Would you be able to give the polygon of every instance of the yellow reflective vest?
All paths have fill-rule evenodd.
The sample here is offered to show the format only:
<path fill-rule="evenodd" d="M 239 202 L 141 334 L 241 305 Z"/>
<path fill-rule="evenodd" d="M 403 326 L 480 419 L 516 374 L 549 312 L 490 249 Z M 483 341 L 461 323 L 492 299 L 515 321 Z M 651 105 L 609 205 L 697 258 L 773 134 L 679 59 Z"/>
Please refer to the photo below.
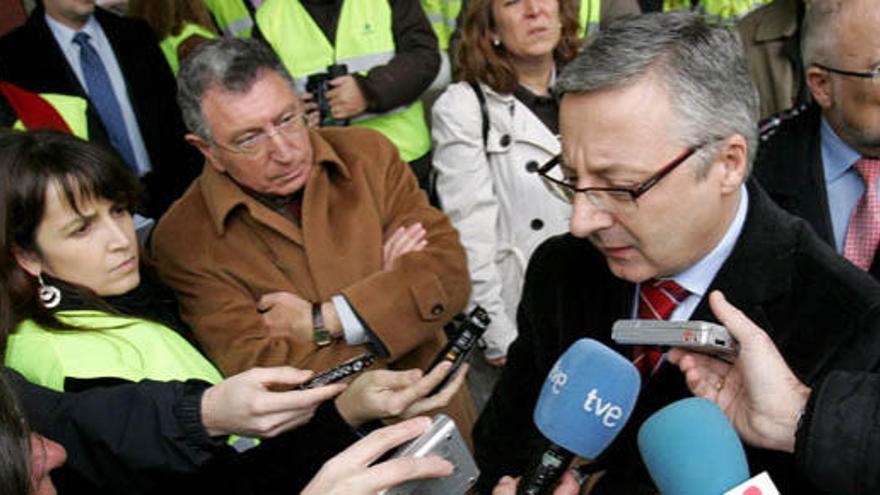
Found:
<path fill-rule="evenodd" d="M 421 0 L 422 6 L 435 34 L 437 37 L 440 50 L 448 50 L 449 42 L 457 27 L 457 20 L 462 7 L 462 0 Z"/>
<path fill-rule="evenodd" d="M 734 26 L 738 20 L 753 10 L 763 5 L 771 2 L 773 0 L 701 0 L 694 10 L 704 15 L 709 22 L 730 27 Z M 664 0 L 663 6 L 663 10 L 667 11 L 685 9 L 692 10 L 692 5 L 691 0 Z"/>
<path fill-rule="evenodd" d="M 38 95 L 55 109 L 70 129 L 72 134 L 87 141 L 89 137 L 88 129 L 87 110 L 88 105 L 86 100 L 80 97 L 60 94 L 47 93 L 43 93 Z M 22 120 L 18 120 L 13 124 L 13 128 L 19 130 L 28 130 Z"/>
<path fill-rule="evenodd" d="M 331 43 L 298 0 L 266 0 L 257 12 L 256 21 L 260 30 L 295 80 L 298 91 L 304 91 L 307 78 L 310 74 L 325 72 L 327 67 L 334 64 L 345 64 L 350 73 L 365 73 L 374 67 L 386 64 L 395 56 L 396 50 L 392 28 L 392 10 L 387 0 L 345 0 L 342 4 L 337 25 L 335 43 Z M 352 125 L 377 129 L 395 144 L 404 160 L 411 161 L 426 154 L 431 149 L 431 141 L 421 102 L 417 101 L 380 114 L 366 113 L 352 119 Z"/>
<path fill-rule="evenodd" d="M 174 74 L 177 75 L 179 68 L 179 63 L 178 49 L 183 42 L 190 37 L 195 35 L 210 39 L 216 38 L 216 34 L 201 25 L 189 22 L 186 22 L 181 32 L 177 35 L 169 35 L 160 42 L 160 46 Z"/>
<path fill-rule="evenodd" d="M 204 0 L 205 5 L 212 14 L 220 29 L 225 35 L 245 38 L 251 36 L 254 22 L 250 11 L 244 2 L 250 0 Z"/>
<path fill-rule="evenodd" d="M 579 29 L 578 33 L 580 37 L 593 34 L 598 32 L 601 18 L 601 6 L 602 0 L 580 0 L 578 16 L 579 24 Z"/>

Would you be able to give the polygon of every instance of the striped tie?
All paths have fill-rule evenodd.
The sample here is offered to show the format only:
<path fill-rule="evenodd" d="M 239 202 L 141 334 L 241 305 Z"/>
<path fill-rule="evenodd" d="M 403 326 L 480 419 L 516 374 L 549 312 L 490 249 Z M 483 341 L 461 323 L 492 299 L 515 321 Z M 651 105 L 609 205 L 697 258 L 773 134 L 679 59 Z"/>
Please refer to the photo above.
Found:
<path fill-rule="evenodd" d="M 643 319 L 664 320 L 668 319 L 677 306 L 689 295 L 688 291 L 672 280 L 659 280 L 653 279 L 640 284 L 637 317 Z M 633 363 L 640 371 L 644 379 L 649 378 L 656 368 L 662 356 L 660 348 L 656 346 L 633 346 Z"/>

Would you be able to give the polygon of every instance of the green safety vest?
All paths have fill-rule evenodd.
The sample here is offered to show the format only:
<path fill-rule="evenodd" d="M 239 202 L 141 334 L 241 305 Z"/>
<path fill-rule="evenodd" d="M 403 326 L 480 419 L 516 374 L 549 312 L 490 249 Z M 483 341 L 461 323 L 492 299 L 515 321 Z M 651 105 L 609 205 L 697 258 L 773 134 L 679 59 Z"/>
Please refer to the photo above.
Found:
<path fill-rule="evenodd" d="M 76 96 L 48 93 L 42 93 L 38 95 L 55 109 L 70 129 L 72 134 L 84 140 L 88 140 L 89 135 L 88 131 L 87 108 L 87 103 L 85 99 Z M 27 130 L 26 126 L 20 119 L 13 124 L 13 128 L 19 130 Z"/>
<path fill-rule="evenodd" d="M 177 75 L 179 68 L 178 48 L 185 40 L 194 35 L 212 39 L 216 38 L 216 34 L 198 24 L 186 22 L 180 34 L 168 36 L 160 42 L 160 46 L 174 74 Z"/>
<path fill-rule="evenodd" d="M 580 0 L 578 16 L 579 26 L 578 36 L 582 37 L 598 32 L 601 18 L 601 6 L 602 0 Z"/>
<path fill-rule="evenodd" d="M 320 29 L 298 0 L 266 0 L 256 14 L 257 25 L 295 80 L 298 89 L 303 92 L 308 75 L 325 72 L 327 67 L 334 64 L 346 64 L 350 73 L 365 73 L 371 68 L 388 63 L 395 55 L 395 46 L 392 29 L 392 12 L 387 0 L 356 0 L 343 2 L 337 26 L 335 43 L 331 45 Z M 381 132 L 396 145 L 403 160 L 411 161 L 426 154 L 431 149 L 431 141 L 421 102 L 417 100 L 409 105 L 404 105 L 381 114 L 366 113 L 353 118 L 351 125 L 372 128 Z"/>
<path fill-rule="evenodd" d="M 457 19 L 462 7 L 462 0 L 421 0 L 422 5 L 428 19 L 437 37 L 440 50 L 448 50 L 449 42 L 457 27 Z"/>
<path fill-rule="evenodd" d="M 731 27 L 735 25 L 740 19 L 753 10 L 763 5 L 771 2 L 773 0 L 701 0 L 698 5 L 693 9 L 691 0 L 664 0 L 663 7 L 664 12 L 673 10 L 692 9 L 704 15 L 710 22 Z"/>
<path fill-rule="evenodd" d="M 244 2 L 249 0 L 204 0 L 205 5 L 214 17 L 219 27 L 225 35 L 246 38 L 251 36 L 254 22 L 250 12 Z"/>
<path fill-rule="evenodd" d="M 112 377 L 135 382 L 147 379 L 158 381 L 181 381 L 199 379 L 215 385 L 224 379 L 216 367 L 177 332 L 159 323 L 142 319 L 115 315 L 93 310 L 69 310 L 56 313 L 58 320 L 85 330 L 48 330 L 29 320 L 22 322 L 8 338 L 4 364 L 19 372 L 31 382 L 63 393 L 65 378 L 95 379 Z M 231 435 L 226 443 L 240 452 L 258 444 L 259 440 Z"/>

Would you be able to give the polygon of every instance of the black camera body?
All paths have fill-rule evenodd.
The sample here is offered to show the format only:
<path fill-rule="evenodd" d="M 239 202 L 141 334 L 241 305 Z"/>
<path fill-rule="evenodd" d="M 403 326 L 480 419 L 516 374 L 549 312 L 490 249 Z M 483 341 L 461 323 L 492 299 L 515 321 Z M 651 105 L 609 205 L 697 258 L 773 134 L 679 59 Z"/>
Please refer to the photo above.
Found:
<path fill-rule="evenodd" d="M 336 126 L 346 126 L 350 123 L 348 119 L 335 119 L 332 115 L 330 105 L 326 97 L 327 90 L 331 89 L 330 82 L 334 78 L 348 74 L 348 69 L 346 64 L 335 64 L 327 67 L 326 72 L 312 74 L 307 77 L 306 87 L 306 91 L 312 94 L 313 101 L 317 102 L 319 115 L 319 127 Z"/>

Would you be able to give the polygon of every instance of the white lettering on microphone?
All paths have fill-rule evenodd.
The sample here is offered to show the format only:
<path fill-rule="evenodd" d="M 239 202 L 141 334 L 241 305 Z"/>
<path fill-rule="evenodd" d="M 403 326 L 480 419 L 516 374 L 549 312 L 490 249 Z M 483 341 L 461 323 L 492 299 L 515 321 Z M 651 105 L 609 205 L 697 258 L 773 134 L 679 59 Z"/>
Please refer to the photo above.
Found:
<path fill-rule="evenodd" d="M 567 374 L 563 372 L 560 368 L 558 361 L 554 366 L 550 373 L 548 378 L 552 384 L 551 388 L 554 395 L 558 395 L 560 392 L 560 388 L 567 383 Z"/>
<path fill-rule="evenodd" d="M 621 407 L 609 401 L 605 402 L 598 394 L 597 389 L 593 388 L 589 392 L 582 408 L 587 412 L 591 412 L 602 419 L 602 424 L 608 428 L 613 428 L 617 426 L 619 419 L 623 416 L 623 411 Z"/>

